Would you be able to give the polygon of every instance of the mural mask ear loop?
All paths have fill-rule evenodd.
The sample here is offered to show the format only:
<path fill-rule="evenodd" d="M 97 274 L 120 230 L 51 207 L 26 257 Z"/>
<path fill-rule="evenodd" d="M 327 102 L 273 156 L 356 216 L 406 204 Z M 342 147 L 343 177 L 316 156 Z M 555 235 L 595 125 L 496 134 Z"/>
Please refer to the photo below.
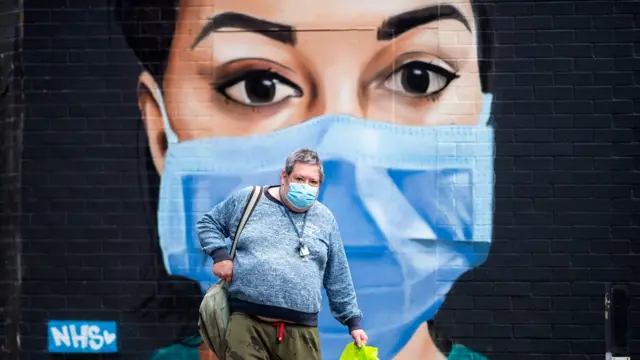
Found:
<path fill-rule="evenodd" d="M 162 231 L 159 229 L 159 242 L 162 252 L 163 263 L 168 274 L 172 274 L 169 256 L 175 254 L 179 254 L 187 249 L 185 244 L 176 246 L 175 243 L 171 244 L 169 239 L 163 236 Z M 174 131 L 172 130 L 167 113 L 162 93 L 158 88 L 156 95 L 159 108 L 161 112 L 168 148 L 178 143 L 178 138 Z M 179 221 L 179 216 L 172 219 L 166 219 L 163 221 L 168 221 L 175 226 L 184 226 Z M 158 210 L 161 209 L 163 198 L 167 198 L 161 194 L 163 194 L 163 188 L 161 187 L 160 192 L 159 205 Z M 162 222 L 161 217 L 165 216 L 158 212 L 158 223 Z M 166 181 L 164 175 L 162 182 Z"/>
<path fill-rule="evenodd" d="M 482 109 L 480 115 L 478 122 L 478 126 L 492 126 L 492 110 L 493 94 L 489 93 L 483 93 Z"/>
<path fill-rule="evenodd" d="M 156 93 L 157 97 L 158 104 L 161 112 L 165 134 L 169 146 L 178 143 L 178 138 L 174 131 L 172 130 L 167 113 L 163 97 L 162 92 L 159 88 Z"/>

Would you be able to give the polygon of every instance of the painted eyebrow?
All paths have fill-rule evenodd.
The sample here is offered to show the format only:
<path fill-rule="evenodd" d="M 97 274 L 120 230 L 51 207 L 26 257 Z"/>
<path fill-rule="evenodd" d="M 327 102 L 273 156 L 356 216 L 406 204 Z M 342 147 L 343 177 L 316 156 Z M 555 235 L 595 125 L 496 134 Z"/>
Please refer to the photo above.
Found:
<path fill-rule="evenodd" d="M 437 21 L 448 19 L 459 21 L 471 32 L 471 28 L 468 20 L 457 8 L 451 5 L 445 4 L 443 5 L 435 5 L 409 11 L 392 16 L 386 19 L 379 27 L 377 33 L 377 39 L 380 41 L 386 41 L 391 40 L 410 30 L 423 25 Z"/>
<path fill-rule="evenodd" d="M 202 29 L 194 41 L 191 47 L 193 49 L 202 41 L 212 33 L 222 28 L 233 28 L 259 34 L 287 45 L 294 46 L 296 43 L 295 30 L 292 26 L 284 24 L 272 22 L 245 14 L 234 12 L 225 12 L 212 17 L 208 21 Z"/>

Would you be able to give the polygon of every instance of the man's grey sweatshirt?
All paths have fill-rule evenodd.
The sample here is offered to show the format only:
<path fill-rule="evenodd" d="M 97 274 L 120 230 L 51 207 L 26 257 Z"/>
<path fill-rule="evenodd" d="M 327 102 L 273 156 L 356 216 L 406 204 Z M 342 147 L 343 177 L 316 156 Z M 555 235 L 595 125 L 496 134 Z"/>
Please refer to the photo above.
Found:
<path fill-rule="evenodd" d="M 234 261 L 232 280 L 229 286 L 229 303 L 232 312 L 240 312 L 250 315 L 275 318 L 316 327 L 318 314 L 321 309 L 321 287 L 326 289 L 332 315 L 351 331 L 361 328 L 360 321 L 362 314 L 358 307 L 355 291 L 337 223 L 331 211 L 318 201 L 305 213 L 294 213 L 270 194 L 265 186 L 263 194 L 240 236 Z M 233 238 L 252 188 L 248 187 L 234 193 L 224 201 L 218 204 L 197 223 L 196 228 L 203 250 L 217 262 L 230 259 L 226 243 L 227 238 Z M 298 247 L 298 236 L 291 220 L 302 234 L 302 240 L 310 252 L 306 263 L 300 255 Z"/>

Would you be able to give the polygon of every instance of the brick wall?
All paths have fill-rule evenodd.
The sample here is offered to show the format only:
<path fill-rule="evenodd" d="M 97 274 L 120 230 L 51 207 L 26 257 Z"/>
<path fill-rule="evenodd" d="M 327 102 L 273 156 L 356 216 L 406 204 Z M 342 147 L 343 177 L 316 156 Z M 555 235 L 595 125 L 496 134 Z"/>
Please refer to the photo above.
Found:
<path fill-rule="evenodd" d="M 605 351 L 604 296 L 606 283 L 628 284 L 631 294 L 632 354 L 640 356 L 640 282 L 640 238 L 638 214 L 640 199 L 639 125 L 640 99 L 640 52 L 639 35 L 640 3 L 636 1 L 504 1 L 489 4 L 490 36 L 496 40 L 493 120 L 496 128 L 495 199 L 493 242 L 487 262 L 459 278 L 435 318 L 439 337 L 451 339 L 493 359 L 602 359 Z M 193 282 L 165 274 L 156 235 L 155 212 L 159 179 L 147 152 L 147 137 L 140 119 L 136 86 L 141 69 L 134 53 L 122 36 L 103 0 L 33 0 L 25 2 L 25 87 L 26 107 L 22 186 L 23 280 L 21 345 L 25 359 L 48 359 L 46 319 L 115 320 L 119 329 L 119 358 L 148 358 L 149 353 L 193 332 L 199 289 Z M 166 31 L 159 22 L 153 30 Z M 161 13 L 156 9 L 149 9 L 151 16 Z"/>
<path fill-rule="evenodd" d="M 0 215 L 0 259 L 3 269 L 0 273 L 0 357 L 10 359 L 16 358 L 18 354 L 19 294 L 19 247 L 20 197 L 20 168 L 22 119 L 21 106 L 22 102 L 21 83 L 22 76 L 21 61 L 21 26 L 20 22 L 21 6 L 20 1 L 3 1 L 0 5 L 0 207 L 2 211 Z"/>

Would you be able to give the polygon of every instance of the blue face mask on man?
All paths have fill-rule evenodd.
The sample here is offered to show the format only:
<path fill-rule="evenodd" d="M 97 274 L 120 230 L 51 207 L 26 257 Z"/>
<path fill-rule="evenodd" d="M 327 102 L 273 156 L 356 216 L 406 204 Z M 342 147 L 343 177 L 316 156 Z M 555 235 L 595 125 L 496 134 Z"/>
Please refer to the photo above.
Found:
<path fill-rule="evenodd" d="M 312 148 L 318 152 L 324 164 L 325 178 L 316 198 L 331 209 L 339 224 L 359 303 L 364 315 L 363 324 L 372 345 L 379 348 L 380 359 L 390 359 L 402 349 L 421 324 L 433 317 L 456 279 L 468 270 L 483 263 L 489 251 L 492 231 L 494 138 L 492 128 L 488 125 L 492 96 L 485 93 L 482 115 L 476 126 L 444 126 L 428 127 L 400 126 L 341 115 L 325 115 L 269 134 L 227 138 L 209 138 L 178 143 L 162 107 L 169 144 L 162 177 L 158 215 L 158 228 L 164 263 L 169 274 L 180 275 L 199 281 L 203 292 L 216 280 L 211 273 L 212 260 L 203 254 L 194 226 L 202 215 L 234 191 L 250 185 L 263 185 L 277 183 L 285 158 L 297 148 Z M 319 318 L 323 358 L 337 359 L 350 339 L 345 328 L 331 317 L 326 296 Z M 311 193 L 294 184 L 290 202 L 297 207 L 311 203 Z"/>
<path fill-rule="evenodd" d="M 287 201 L 297 209 L 302 210 L 306 209 L 311 206 L 314 202 L 316 198 L 319 189 L 304 183 L 299 183 L 289 182 L 289 189 L 286 194 Z"/>

